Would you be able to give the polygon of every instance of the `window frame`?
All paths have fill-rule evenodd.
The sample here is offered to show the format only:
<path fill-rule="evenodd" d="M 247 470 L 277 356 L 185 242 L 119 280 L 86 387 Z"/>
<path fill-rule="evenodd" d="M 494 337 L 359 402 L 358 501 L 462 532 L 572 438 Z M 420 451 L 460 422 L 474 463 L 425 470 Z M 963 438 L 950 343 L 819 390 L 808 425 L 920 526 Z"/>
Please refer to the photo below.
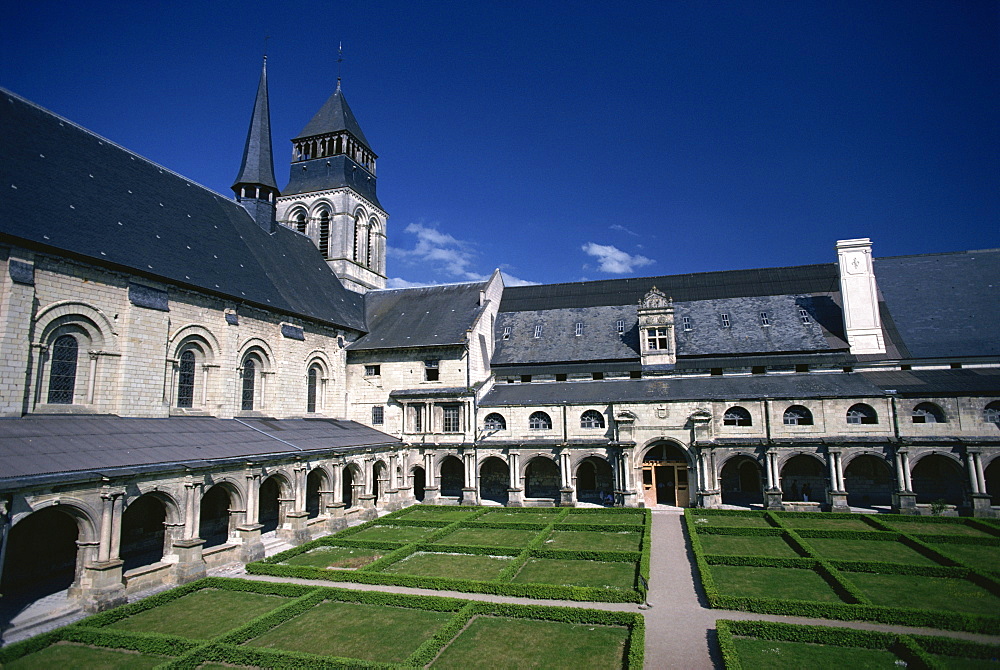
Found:
<path fill-rule="evenodd" d="M 721 328 L 731 328 L 731 323 L 729 313 L 720 313 Z"/>
<path fill-rule="evenodd" d="M 602 429 L 606 427 L 604 416 L 599 412 L 592 409 L 588 409 L 581 414 L 580 419 L 580 427 L 585 430 Z"/>
<path fill-rule="evenodd" d="M 371 422 L 373 426 L 378 425 L 384 425 L 385 417 L 384 406 L 380 405 L 373 405 L 372 408 L 371 417 L 372 421 Z"/>
<path fill-rule="evenodd" d="M 533 431 L 550 430 L 552 429 L 552 420 L 550 415 L 543 411 L 535 411 L 529 416 L 528 423 L 528 428 Z"/>
<path fill-rule="evenodd" d="M 365 364 L 364 369 L 364 377 L 380 377 L 380 364 Z"/>
<path fill-rule="evenodd" d="M 483 429 L 489 431 L 506 431 L 506 420 L 504 416 L 497 412 L 491 412 L 484 417 Z"/>
<path fill-rule="evenodd" d="M 461 409 L 461 405 L 453 403 L 441 405 L 442 413 L 442 433 L 462 433 Z"/>
<path fill-rule="evenodd" d="M 730 406 L 724 413 L 723 418 L 723 425 L 731 427 L 753 427 L 753 418 L 750 412 L 745 408 L 738 405 Z"/>

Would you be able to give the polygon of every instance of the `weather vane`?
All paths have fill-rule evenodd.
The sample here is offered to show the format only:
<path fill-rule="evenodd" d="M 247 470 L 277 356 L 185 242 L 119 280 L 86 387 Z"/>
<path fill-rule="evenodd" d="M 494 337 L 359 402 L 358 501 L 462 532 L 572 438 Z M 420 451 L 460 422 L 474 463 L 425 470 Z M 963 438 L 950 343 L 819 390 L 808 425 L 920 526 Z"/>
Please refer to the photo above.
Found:
<path fill-rule="evenodd" d="M 338 47 L 338 57 L 337 61 L 338 67 L 337 88 L 340 89 L 341 82 L 342 66 L 343 59 L 342 52 L 343 54 L 342 45 L 342 40 Z"/>
<path fill-rule="evenodd" d="M 265 36 L 264 41 L 263 57 L 266 64 L 267 54 L 267 43 L 270 38 L 270 36 Z"/>

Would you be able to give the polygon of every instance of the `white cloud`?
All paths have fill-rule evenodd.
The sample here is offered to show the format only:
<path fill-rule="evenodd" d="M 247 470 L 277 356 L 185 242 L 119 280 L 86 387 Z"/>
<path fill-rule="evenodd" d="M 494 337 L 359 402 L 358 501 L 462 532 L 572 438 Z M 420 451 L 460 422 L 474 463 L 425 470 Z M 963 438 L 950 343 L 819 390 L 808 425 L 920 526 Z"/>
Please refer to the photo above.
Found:
<path fill-rule="evenodd" d="M 610 228 L 608 229 L 626 233 L 626 234 L 630 235 L 639 237 L 639 234 L 619 224 L 615 224 L 608 227 Z"/>
<path fill-rule="evenodd" d="M 527 286 L 540 284 L 538 282 L 521 279 L 502 271 L 503 282 L 505 287 L 520 286 Z"/>
<path fill-rule="evenodd" d="M 417 223 L 411 223 L 405 228 L 405 232 L 417 235 L 417 242 L 413 249 L 405 249 L 394 247 L 388 248 L 388 255 L 413 265 L 422 264 L 429 264 L 453 280 L 468 281 L 481 280 L 485 277 L 471 270 L 478 254 L 470 243 L 455 238 L 432 227 Z"/>
<path fill-rule="evenodd" d="M 599 263 L 599 271 L 615 274 L 622 274 L 634 272 L 637 268 L 653 264 L 655 260 L 639 255 L 631 255 L 611 245 L 601 245 L 589 242 L 581 247 L 585 253 L 596 258 Z"/>
<path fill-rule="evenodd" d="M 397 278 L 388 278 L 386 287 L 391 289 L 408 288 L 418 287 L 430 285 L 430 284 L 419 282 L 411 282 L 402 278 L 395 277 Z"/>

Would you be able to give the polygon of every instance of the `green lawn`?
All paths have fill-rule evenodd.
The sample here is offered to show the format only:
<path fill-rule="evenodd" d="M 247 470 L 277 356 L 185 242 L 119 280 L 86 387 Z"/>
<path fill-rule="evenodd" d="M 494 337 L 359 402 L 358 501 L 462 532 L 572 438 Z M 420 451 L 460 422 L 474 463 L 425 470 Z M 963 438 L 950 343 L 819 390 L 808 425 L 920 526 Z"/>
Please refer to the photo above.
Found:
<path fill-rule="evenodd" d="M 907 575 L 895 575 L 842 572 L 844 576 L 870 598 L 874 604 L 887 606 L 919 608 L 995 616 L 1000 609 L 1000 599 L 967 580 Z"/>
<path fill-rule="evenodd" d="M 350 539 L 377 541 L 399 542 L 406 544 L 419 540 L 440 529 L 431 527 L 375 525 L 353 534 L 349 535 Z"/>
<path fill-rule="evenodd" d="M 807 600 L 838 603 L 843 602 L 818 573 L 809 569 L 780 568 L 713 565 L 710 570 L 721 593 L 728 595 L 769 598 Z"/>
<path fill-rule="evenodd" d="M 453 507 L 421 506 L 419 505 L 408 508 L 400 518 L 415 521 L 427 520 L 440 521 L 454 521 L 468 518 L 478 510 L 478 508 L 466 507 Z"/>
<path fill-rule="evenodd" d="M 744 668 L 759 668 L 771 670 L 798 670 L 805 668 L 812 670 L 841 670 L 846 667 L 855 670 L 899 670 L 902 666 L 898 665 L 899 657 L 889 651 L 794 642 L 739 638 L 735 638 L 734 643 L 739 657 Z"/>
<path fill-rule="evenodd" d="M 246 643 L 253 646 L 362 659 L 382 663 L 402 661 L 424 641 L 429 638 L 452 617 L 453 613 L 428 611 L 387 606 L 337 602 L 323 602 L 306 612 L 283 623 Z"/>
<path fill-rule="evenodd" d="M 699 538 L 705 552 L 709 554 L 734 555 L 754 555 L 776 557 L 801 557 L 781 536 L 739 536 L 699 534 Z"/>
<path fill-rule="evenodd" d="M 696 526 L 713 526 L 736 527 L 773 527 L 763 515 L 748 516 L 744 517 L 740 516 L 716 515 L 711 514 L 699 515 L 695 512 L 693 520 Z"/>
<path fill-rule="evenodd" d="M 206 639 L 214 637 L 243 624 L 250 619 L 290 602 L 289 598 L 247 592 L 211 589 L 200 589 L 152 609 L 143 611 L 112 624 L 108 627 L 124 630 L 159 633 L 198 639 Z"/>
<path fill-rule="evenodd" d="M 588 668 L 603 669 L 622 668 L 624 661 L 624 652 L 630 631 L 620 627 L 480 616 L 475 618 L 444 650 L 431 667 L 460 670 L 486 667 L 496 669 L 566 668 L 576 670 Z"/>
<path fill-rule="evenodd" d="M 321 547 L 293 557 L 281 562 L 288 565 L 308 566 L 322 568 L 336 568 L 343 569 L 358 568 L 368 564 L 381 557 L 387 551 L 352 547 Z"/>
<path fill-rule="evenodd" d="M 530 530 L 482 528 L 460 528 L 435 541 L 439 544 L 465 546 L 518 547 L 526 546 L 540 531 Z"/>
<path fill-rule="evenodd" d="M 806 538 L 805 541 L 822 557 L 835 560 L 877 561 L 918 565 L 926 565 L 933 566 L 941 565 L 901 542 L 893 541 L 863 540 L 854 540 L 831 538 Z"/>
<path fill-rule="evenodd" d="M 640 550 L 641 536 L 638 532 L 606 532 L 584 531 L 564 531 L 556 530 L 545 540 L 544 547 L 548 549 L 582 550 L 599 551 L 636 551 Z"/>
<path fill-rule="evenodd" d="M 931 654 L 930 656 L 938 663 L 939 667 L 945 670 L 996 670 L 1000 669 L 1000 664 L 997 660 L 979 659 L 970 659 Z"/>
<path fill-rule="evenodd" d="M 639 514 L 602 512 L 598 510 L 594 512 L 580 512 L 568 514 L 560 523 L 575 524 L 630 525 L 642 525 L 644 521 L 644 517 Z"/>
<path fill-rule="evenodd" d="M 151 668 L 168 660 L 168 657 L 143 654 L 133 651 L 98 648 L 70 642 L 59 642 L 4 665 L 3 667 L 12 670 L 51 670 L 55 668 L 99 668 L 109 670 L 125 670 Z"/>
<path fill-rule="evenodd" d="M 516 583 L 536 583 L 604 588 L 609 587 L 624 589 L 634 588 L 637 564 L 629 562 L 605 562 L 573 560 L 533 558 L 528 560 L 512 581 Z"/>
<path fill-rule="evenodd" d="M 935 550 L 949 557 L 962 562 L 972 568 L 993 571 L 1000 571 L 1000 547 L 994 546 L 957 544 L 942 544 L 932 545 Z"/>
<path fill-rule="evenodd" d="M 959 522 L 905 521 L 894 519 L 890 521 L 884 521 L 885 524 L 906 533 L 917 534 L 956 535 L 975 537 L 997 537 Z"/>
<path fill-rule="evenodd" d="M 383 572 L 398 574 L 405 574 L 421 576 L 488 581 L 495 579 L 510 562 L 512 558 L 476 555 L 418 552 L 386 567 Z"/>
<path fill-rule="evenodd" d="M 476 519 L 478 521 L 497 523 L 509 522 L 520 523 L 532 523 L 547 524 L 551 523 L 560 516 L 561 512 L 554 510 L 545 510 L 525 512 L 517 512 L 501 509 L 486 512 L 483 516 Z"/>
<path fill-rule="evenodd" d="M 825 530 L 843 530 L 874 531 L 878 529 L 867 523 L 862 518 L 852 519 L 824 519 L 821 512 L 807 517 L 789 517 L 779 516 L 780 521 L 787 526 L 794 529 L 803 528 Z"/>

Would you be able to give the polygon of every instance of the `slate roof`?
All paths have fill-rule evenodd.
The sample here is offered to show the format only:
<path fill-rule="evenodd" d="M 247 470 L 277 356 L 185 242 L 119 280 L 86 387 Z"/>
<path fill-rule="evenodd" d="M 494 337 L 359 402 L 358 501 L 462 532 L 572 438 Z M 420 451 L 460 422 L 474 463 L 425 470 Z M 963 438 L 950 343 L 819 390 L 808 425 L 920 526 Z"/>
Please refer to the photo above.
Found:
<path fill-rule="evenodd" d="M 973 369 L 899 371 L 860 372 L 871 382 L 883 390 L 893 390 L 901 396 L 966 395 L 1000 395 L 1000 368 L 977 368 Z"/>
<path fill-rule="evenodd" d="M 480 291 L 485 288 L 486 282 L 467 283 L 400 289 L 374 290 L 363 295 L 368 333 L 348 346 L 348 350 L 355 351 L 416 347 L 460 345 L 467 341 L 467 333 L 484 307 L 479 304 Z"/>
<path fill-rule="evenodd" d="M 242 206 L 112 143 L 9 92 L 0 90 L 0 181 L 4 196 L 0 200 L 0 240 L 58 254 L 66 255 L 152 279 L 199 290 L 266 308 L 357 330 L 365 330 L 360 296 L 345 289 L 308 238 L 280 226 L 271 235 L 258 226 Z"/>
<path fill-rule="evenodd" d="M 1000 356 L 1000 249 L 989 250 L 881 258 L 875 259 L 874 264 L 877 284 L 884 298 L 894 324 L 911 358 L 936 358 L 962 356 Z"/>
<path fill-rule="evenodd" d="M 612 380 L 585 382 L 550 382 L 495 385 L 479 402 L 480 407 L 520 406 L 570 404 L 593 404 L 623 402 L 645 402 L 663 400 L 730 400 L 772 398 L 869 397 L 885 395 L 883 390 L 861 375 L 852 373 L 731 376 L 629 380 Z"/>
<path fill-rule="evenodd" d="M 288 186 L 281 192 L 283 196 L 288 196 L 334 189 L 344 187 L 350 187 L 382 210 L 376 194 L 376 178 L 363 167 L 344 154 L 297 162 L 291 165 Z"/>
<path fill-rule="evenodd" d="M 399 444 L 399 439 L 352 421 L 325 419 L 223 419 L 203 417 L 173 417 L 166 419 L 123 418 L 111 416 L 35 416 L 19 418 L 0 418 L 0 489 L 6 481 L 14 485 L 23 484 L 23 478 L 36 475 L 100 472 L 120 468 L 160 469 L 178 465 L 197 467 L 211 460 L 226 459 L 257 460 L 331 450 L 344 451 L 376 445 Z"/>
<path fill-rule="evenodd" d="M 345 98 L 338 81 L 337 89 L 333 93 L 300 133 L 292 141 L 315 136 L 339 132 L 345 130 L 351 134 L 369 150 L 373 152 Z"/>
<path fill-rule="evenodd" d="M 635 305 L 538 310 L 499 313 L 495 328 L 496 347 L 491 365 L 499 366 L 519 364 L 592 361 L 639 361 L 639 342 Z M 617 320 L 625 320 L 627 331 L 619 335 L 616 327 Z M 575 336 L 575 323 L 583 323 L 583 335 Z M 535 326 L 542 326 L 541 337 L 534 338 Z M 509 339 L 503 340 L 504 328 L 510 328 Z"/>
<path fill-rule="evenodd" d="M 240 184 L 256 184 L 270 187 L 277 191 L 277 185 L 274 174 L 266 72 L 266 56 L 259 83 L 239 174 L 234 182 L 234 186 Z"/>

